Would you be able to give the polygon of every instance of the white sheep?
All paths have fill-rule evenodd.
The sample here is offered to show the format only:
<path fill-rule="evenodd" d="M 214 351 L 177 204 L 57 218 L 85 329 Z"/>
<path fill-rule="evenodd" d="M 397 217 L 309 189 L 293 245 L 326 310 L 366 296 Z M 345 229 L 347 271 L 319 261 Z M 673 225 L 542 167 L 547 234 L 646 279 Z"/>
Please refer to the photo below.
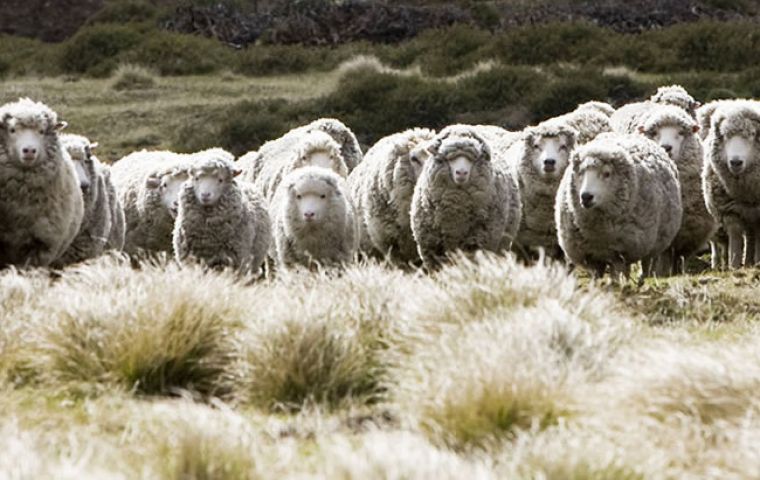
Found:
<path fill-rule="evenodd" d="M 142 150 L 128 155 L 116 162 L 111 168 L 111 177 L 124 210 L 126 225 L 124 251 L 131 255 L 155 252 L 172 252 L 172 233 L 178 208 L 178 200 L 182 185 L 188 177 L 188 170 L 191 163 L 189 156 L 167 151 L 148 151 Z"/>
<path fill-rule="evenodd" d="M 330 267 L 343 265 L 355 260 L 359 244 L 359 232 L 354 210 L 344 179 L 328 169 L 310 166 L 298 169 L 287 175 L 280 184 L 270 206 L 270 214 L 272 218 L 274 230 L 274 250 L 271 254 L 279 268 L 326 266 Z"/>
<path fill-rule="evenodd" d="M 84 213 L 83 201 L 74 165 L 59 139 L 59 132 L 66 126 L 47 105 L 23 98 L 0 107 L 0 214 L 0 265 L 48 266 L 66 250 L 77 235 Z"/>
<path fill-rule="evenodd" d="M 64 266 L 99 256 L 109 247 L 109 241 L 112 237 L 116 238 L 114 246 L 120 249 L 123 244 L 124 218 L 118 199 L 113 205 L 113 197 L 108 168 L 99 161 L 91 151 L 98 146 L 84 136 L 71 134 L 61 134 L 61 141 L 75 165 L 84 203 L 84 216 L 77 236 L 61 257 L 55 261 L 55 266 Z M 117 234 L 111 231 L 117 229 Z M 121 242 L 117 239 L 120 234 Z"/>
<path fill-rule="evenodd" d="M 497 251 L 509 249 L 519 226 L 521 207 L 517 182 L 508 170 L 498 168 L 492 160 L 491 147 L 475 127 L 456 125 L 446 128 L 436 135 L 428 147 L 431 157 L 425 164 L 414 191 L 411 212 L 413 233 L 418 246 L 418 252 L 425 266 L 430 269 L 438 267 L 446 255 L 457 250 L 468 252 L 479 250 Z"/>
<path fill-rule="evenodd" d="M 232 268 L 244 272 L 258 274 L 266 258 L 271 240 L 271 228 L 269 215 L 262 199 L 248 182 L 240 182 L 235 179 L 242 172 L 230 160 L 231 155 L 219 148 L 197 156 L 189 171 L 189 178 L 184 184 L 179 200 L 179 207 L 173 233 L 174 255 L 179 262 L 198 261 L 212 268 Z"/>
<path fill-rule="evenodd" d="M 760 104 L 751 102 L 731 102 L 717 107 L 713 113 L 711 130 L 706 142 L 705 162 L 703 176 L 703 187 L 707 208 L 719 224 L 724 228 L 728 238 L 728 263 L 731 268 L 739 268 L 743 262 L 748 266 L 760 257 L 760 190 L 757 185 L 760 180 L 760 118 Z M 747 241 L 745 258 L 744 253 L 745 236 Z"/>
<path fill-rule="evenodd" d="M 696 110 L 700 105 L 683 87 L 676 85 L 658 88 L 657 92 L 646 101 L 630 103 L 616 110 L 610 118 L 612 128 L 619 133 L 626 133 L 634 131 L 641 122 L 647 111 L 659 105 L 671 105 L 680 108 L 693 118 L 696 119 Z"/>
<path fill-rule="evenodd" d="M 515 241 L 514 249 L 526 257 L 533 256 L 537 250 L 544 250 L 551 258 L 561 258 L 562 254 L 557 238 L 554 210 L 557 190 L 576 142 L 577 131 L 561 121 L 545 121 L 534 127 L 527 128 L 523 133 L 521 140 L 513 143 L 499 160 L 512 171 L 518 182 L 522 206 L 521 222 Z"/>
<path fill-rule="evenodd" d="M 317 166 L 331 170 L 343 178 L 347 177 L 348 171 L 347 166 L 341 153 L 340 146 L 331 136 L 320 130 L 302 132 L 297 137 L 297 141 L 290 143 L 291 137 L 288 141 L 290 148 L 286 149 L 271 150 L 272 155 L 267 155 L 267 150 L 262 149 L 255 158 L 256 166 L 248 160 L 241 160 L 240 165 L 244 170 L 253 168 L 257 169 L 258 173 L 252 183 L 258 192 L 266 201 L 270 202 L 279 184 L 286 175 L 295 170 L 307 166 Z M 250 173 L 242 178 L 250 181 L 251 177 Z"/>
<path fill-rule="evenodd" d="M 660 105 L 669 105 L 677 107 L 686 112 L 692 119 L 696 119 L 696 113 L 701 104 L 692 97 L 685 88 L 679 85 L 672 85 L 659 87 L 655 94 L 652 95 L 649 100 L 653 103 Z"/>
<path fill-rule="evenodd" d="M 628 275 L 631 263 L 642 260 L 644 276 L 648 274 L 658 258 L 672 243 L 681 225 L 682 207 L 676 167 L 660 146 L 642 136 L 607 133 L 601 135 L 591 142 L 574 150 L 558 190 L 555 211 L 559 243 L 571 263 L 591 269 L 598 276 L 602 276 L 609 265 L 613 274 Z"/>
<path fill-rule="evenodd" d="M 667 262 L 661 265 L 660 273 L 667 274 L 685 270 L 685 263 L 680 263 L 698 252 L 710 239 L 718 226 L 706 208 L 702 187 L 703 149 L 701 142 L 697 135 L 699 128 L 695 120 L 682 109 L 672 105 L 659 105 L 647 111 L 637 128 L 637 132 L 649 138 L 662 147 L 677 167 L 683 207 L 682 225 L 668 253 Z"/>
<path fill-rule="evenodd" d="M 411 229 L 410 213 L 412 197 L 418 177 L 429 155 L 425 147 L 436 133 L 428 129 L 411 129 L 381 139 L 367 151 L 361 164 L 351 172 L 347 181 L 356 207 L 361 233 L 361 250 L 366 253 L 387 256 L 395 262 L 405 264 L 419 260 L 416 244 Z"/>
<path fill-rule="evenodd" d="M 592 140 L 602 133 L 611 132 L 612 128 L 610 117 L 613 111 L 609 111 L 606 107 L 613 108 L 607 104 L 600 102 L 588 102 L 580 105 L 573 111 L 546 121 L 554 123 L 562 123 L 575 130 L 577 143 L 582 145 Z"/>

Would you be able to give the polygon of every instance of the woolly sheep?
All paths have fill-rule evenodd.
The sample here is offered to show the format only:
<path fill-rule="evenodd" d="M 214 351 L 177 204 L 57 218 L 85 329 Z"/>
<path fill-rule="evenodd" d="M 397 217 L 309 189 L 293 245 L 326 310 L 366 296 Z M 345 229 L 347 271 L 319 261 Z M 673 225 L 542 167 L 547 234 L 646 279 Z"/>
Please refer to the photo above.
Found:
<path fill-rule="evenodd" d="M 603 114 L 609 118 L 615 111 L 614 107 L 612 107 L 609 103 L 598 101 L 589 101 L 579 105 L 576 109 L 576 111 L 585 110 L 593 110 Z"/>
<path fill-rule="evenodd" d="M 713 114 L 711 131 L 706 143 L 705 166 L 703 173 L 703 188 L 708 210 L 725 230 L 728 237 L 728 258 L 730 268 L 738 268 L 742 264 L 744 249 L 744 239 L 746 235 L 747 243 L 745 263 L 749 265 L 760 257 L 760 191 L 757 187 L 760 178 L 760 106 L 751 102 L 737 102 L 718 106 Z"/>
<path fill-rule="evenodd" d="M 124 248 L 126 229 L 126 223 L 124 210 L 115 188 L 111 175 L 110 168 L 103 165 L 103 176 L 111 214 L 111 230 L 106 245 L 106 249 L 120 251 Z"/>
<path fill-rule="evenodd" d="M 563 123 L 576 131 L 576 140 L 578 144 L 585 144 L 592 140 L 602 133 L 611 132 L 612 128 L 610 118 L 611 113 L 604 108 L 605 105 L 611 109 L 610 105 L 600 102 L 589 102 L 579 106 L 573 111 L 549 120 L 546 122 Z"/>
<path fill-rule="evenodd" d="M 286 175 L 295 170 L 307 166 L 316 166 L 332 170 L 341 177 L 347 177 L 348 170 L 340 150 L 340 145 L 329 135 L 319 130 L 314 130 L 302 134 L 296 143 L 292 145 L 290 149 L 278 151 L 279 155 L 268 156 L 262 155 L 259 159 L 261 166 L 259 172 L 253 183 L 257 191 L 266 201 L 270 202 L 279 184 Z"/>
<path fill-rule="evenodd" d="M 744 99 L 733 99 L 729 100 L 715 100 L 701 106 L 697 109 L 696 116 L 700 129 L 700 138 L 705 141 L 711 130 L 711 123 L 712 117 L 717 108 L 720 107 L 730 105 L 737 105 L 745 103 L 760 105 L 760 102 Z"/>
<path fill-rule="evenodd" d="M 101 164 L 91 151 L 98 146 L 84 136 L 71 134 L 61 134 L 61 142 L 74 163 L 84 203 L 84 214 L 78 234 L 70 246 L 55 263 L 56 266 L 63 266 L 99 256 L 109 247 L 109 241 L 112 237 L 112 230 L 120 231 L 121 241 L 117 238 L 115 242 L 118 249 L 123 245 L 124 219 L 119 201 L 114 202 L 108 167 Z"/>
<path fill-rule="evenodd" d="M 257 151 L 247 153 L 238 160 L 243 171 L 243 179 L 253 183 L 272 158 L 278 159 L 289 156 L 304 135 L 315 131 L 328 133 L 339 146 L 340 152 L 346 167 L 346 175 L 362 162 L 362 152 L 356 137 L 348 127 L 337 119 L 323 118 L 291 130 L 281 137 L 266 143 Z"/>
<path fill-rule="evenodd" d="M 525 130 L 521 141 L 515 142 L 505 153 L 502 159 L 518 181 L 522 205 L 522 212 L 520 225 L 515 242 L 515 249 L 527 257 L 537 249 L 542 249 L 552 258 L 561 258 L 562 254 L 558 244 L 554 215 L 556 192 L 563 175 L 576 141 L 576 130 L 572 128 L 562 121 L 548 121 Z"/>
<path fill-rule="evenodd" d="M 696 119 L 696 110 L 699 106 L 699 103 L 693 99 L 683 87 L 676 85 L 658 88 L 657 92 L 646 101 L 630 103 L 616 110 L 610 118 L 611 124 L 614 130 L 620 133 L 626 133 L 634 131 L 641 122 L 643 117 L 646 116 L 648 110 L 659 105 L 671 105 L 680 108 L 693 118 Z"/>
<path fill-rule="evenodd" d="M 190 156 L 167 151 L 143 151 L 128 154 L 111 167 L 111 176 L 125 214 L 126 228 L 124 251 L 131 255 L 155 252 L 172 252 L 172 233 L 178 208 L 178 200 L 182 185 L 188 177 L 187 172 L 191 163 Z"/>
<path fill-rule="evenodd" d="M 280 184 L 270 206 L 270 212 L 274 226 L 274 251 L 272 255 L 278 267 L 285 268 L 300 266 L 313 267 L 318 265 L 335 266 L 348 263 L 355 260 L 359 244 L 359 232 L 354 210 L 344 179 L 327 169 L 310 166 L 298 169 L 287 175 Z"/>
<path fill-rule="evenodd" d="M 258 273 L 267 255 L 271 239 L 271 228 L 269 216 L 262 199 L 248 182 L 240 182 L 235 179 L 241 172 L 230 160 L 231 155 L 221 149 L 211 152 L 207 152 L 195 161 L 189 171 L 189 178 L 184 184 L 179 200 L 179 207 L 173 233 L 174 255 L 179 262 L 200 261 L 212 268 L 229 267 L 245 272 Z"/>
<path fill-rule="evenodd" d="M 388 136 L 380 140 L 367 151 L 361 164 L 351 172 L 347 181 L 359 217 L 361 250 L 366 253 L 376 253 L 382 256 L 387 255 L 394 261 L 401 264 L 418 261 L 419 257 L 411 228 L 410 215 L 412 197 L 418 177 L 429 155 L 425 147 L 435 134 L 433 130 L 416 128 Z"/>
<path fill-rule="evenodd" d="M 669 253 L 671 257 L 661 273 L 674 273 L 682 269 L 684 265 L 679 266 L 680 260 L 690 257 L 708 242 L 717 227 L 715 221 L 707 210 L 702 190 L 703 150 L 701 142 L 697 135 L 699 128 L 695 120 L 682 109 L 671 105 L 658 105 L 648 111 L 637 128 L 637 132 L 647 137 L 662 147 L 677 167 L 682 199 L 683 211 L 682 224 Z"/>
<path fill-rule="evenodd" d="M 422 171 L 414 191 L 411 210 L 413 234 L 418 246 L 418 252 L 425 266 L 430 269 L 438 267 L 446 254 L 458 250 L 468 251 L 483 250 L 496 251 L 509 248 L 519 226 L 521 207 L 517 182 L 506 168 L 500 169 L 493 163 L 490 145 L 476 129 L 462 124 L 445 128 L 431 142 L 428 148 L 431 154 Z"/>
<path fill-rule="evenodd" d="M 656 259 L 670 246 L 680 227 L 682 212 L 681 196 L 676 167 L 658 145 L 642 136 L 606 133 L 574 151 L 559 187 L 555 212 L 560 246 L 572 263 L 591 269 L 596 275 L 601 276 L 609 265 L 613 274 L 628 274 L 631 263 L 642 260 L 644 276 L 648 274 Z"/>
<path fill-rule="evenodd" d="M 0 183 L 3 187 L 0 191 L 0 265 L 48 266 L 66 250 L 77 235 L 84 214 L 84 205 L 74 164 L 60 142 L 59 133 L 67 124 L 58 120 L 57 114 L 46 105 L 27 98 L 22 98 L 17 101 L 3 105 L 0 109 Z"/>

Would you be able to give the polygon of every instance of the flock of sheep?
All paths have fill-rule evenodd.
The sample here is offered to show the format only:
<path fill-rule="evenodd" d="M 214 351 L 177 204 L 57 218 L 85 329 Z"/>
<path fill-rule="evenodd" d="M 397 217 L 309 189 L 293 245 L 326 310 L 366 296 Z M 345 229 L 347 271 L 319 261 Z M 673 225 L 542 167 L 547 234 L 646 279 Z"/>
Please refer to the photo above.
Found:
<path fill-rule="evenodd" d="M 588 102 L 569 113 L 516 132 L 486 125 L 452 125 L 437 132 L 419 127 L 383 138 L 363 154 L 353 132 L 337 119 L 321 119 L 295 129 L 238 159 L 218 147 L 189 155 L 163 151 L 139 151 L 126 156 L 109 167 L 92 155 L 96 145 L 83 136 L 60 133 L 65 125 L 48 106 L 24 98 L 0 108 L 0 265 L 63 267 L 116 249 L 133 256 L 172 251 L 178 262 L 199 262 L 211 268 L 231 268 L 255 274 L 271 269 L 345 265 L 363 256 L 383 258 L 400 265 L 420 265 L 435 270 L 453 251 L 512 251 L 528 262 L 544 255 L 589 269 L 594 274 L 629 274 L 632 263 L 641 262 L 643 275 L 668 275 L 684 270 L 684 260 L 712 246 L 713 268 L 734 268 L 760 261 L 760 169 L 760 101 L 722 100 L 700 106 L 681 86 L 662 87 L 651 99 L 615 109 L 603 102 Z"/>

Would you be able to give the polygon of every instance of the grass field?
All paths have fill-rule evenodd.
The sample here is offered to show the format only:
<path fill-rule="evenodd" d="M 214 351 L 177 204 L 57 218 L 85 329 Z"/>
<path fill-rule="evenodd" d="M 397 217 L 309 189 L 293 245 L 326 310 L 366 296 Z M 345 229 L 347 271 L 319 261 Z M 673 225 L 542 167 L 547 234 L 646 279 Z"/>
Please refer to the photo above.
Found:
<path fill-rule="evenodd" d="M 356 265 L 342 274 L 301 273 L 258 282 L 157 262 L 134 269 L 123 259 L 109 256 L 56 274 L 45 271 L 0 271 L 0 478 L 126 478 L 195 479 L 281 478 L 405 479 L 456 478 L 617 479 L 760 478 L 760 348 L 760 270 L 700 273 L 637 285 L 594 282 L 556 266 L 523 267 L 506 258 L 486 256 L 474 262 L 462 260 L 432 276 L 371 264 Z M 12 76 L 0 83 L 0 104 L 26 95 L 47 102 L 70 124 L 69 130 L 99 141 L 101 159 L 111 162 L 136 149 L 188 148 L 196 131 L 215 141 L 212 120 L 253 118 L 237 137 L 266 132 L 283 108 L 290 121 L 315 112 L 314 108 L 362 99 L 373 73 L 345 70 L 259 77 L 228 73 L 182 77 L 162 76 L 133 65 L 119 68 L 110 78 Z M 492 120 L 514 112 L 499 104 L 488 111 L 479 103 L 498 94 L 504 104 L 534 94 L 538 106 L 560 99 L 573 102 L 609 91 L 644 94 L 649 87 L 693 74 L 642 73 L 614 66 L 575 82 L 575 65 L 508 66 L 493 64 L 460 75 L 430 77 L 413 67 L 376 71 L 385 94 L 369 99 L 371 121 L 362 124 L 394 128 L 397 113 L 422 111 L 435 120 L 441 101 L 453 112 L 466 100 L 481 110 L 457 120 Z M 694 74 L 694 86 L 706 92 L 744 74 L 716 73 L 705 82 Z M 480 84 L 481 96 L 450 98 Z M 555 89 L 535 78 L 567 80 Z M 302 111 L 287 112 L 291 105 L 315 101 Z M 597 80 L 609 78 L 610 84 L 599 88 Z"/>

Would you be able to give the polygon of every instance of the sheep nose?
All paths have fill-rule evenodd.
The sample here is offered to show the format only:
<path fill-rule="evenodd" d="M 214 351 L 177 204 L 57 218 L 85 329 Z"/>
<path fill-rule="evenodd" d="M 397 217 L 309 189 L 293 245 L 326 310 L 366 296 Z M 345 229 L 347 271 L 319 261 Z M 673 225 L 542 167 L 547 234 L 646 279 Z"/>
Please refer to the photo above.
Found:
<path fill-rule="evenodd" d="M 544 160 L 544 165 L 547 167 L 554 167 L 556 164 L 556 160 L 554 159 L 548 159 Z"/>
<path fill-rule="evenodd" d="M 742 166 L 743 162 L 742 160 L 736 157 L 735 157 L 730 160 L 730 166 L 734 168 L 738 168 Z"/>
<path fill-rule="evenodd" d="M 211 194 L 207 192 L 203 192 L 201 195 L 201 197 L 203 200 L 207 200 L 210 199 Z"/>
<path fill-rule="evenodd" d="M 311 211 L 308 211 L 303 213 L 303 215 L 306 220 L 310 220 L 314 219 L 315 215 L 315 212 Z"/>
<path fill-rule="evenodd" d="M 588 192 L 582 192 L 581 195 L 581 202 L 583 206 L 583 207 L 587 208 L 591 206 L 593 202 L 594 198 L 594 195 Z"/>
<path fill-rule="evenodd" d="M 36 148 L 32 148 L 24 147 L 26 148 L 22 148 L 22 153 L 25 155 L 36 155 L 37 151 L 37 149 Z"/>
<path fill-rule="evenodd" d="M 90 188 L 90 184 L 88 183 L 80 183 L 80 188 L 84 193 L 88 192 Z"/>
<path fill-rule="evenodd" d="M 667 144 L 663 144 L 662 147 L 668 154 L 672 153 L 673 148 L 672 145 Z"/>

